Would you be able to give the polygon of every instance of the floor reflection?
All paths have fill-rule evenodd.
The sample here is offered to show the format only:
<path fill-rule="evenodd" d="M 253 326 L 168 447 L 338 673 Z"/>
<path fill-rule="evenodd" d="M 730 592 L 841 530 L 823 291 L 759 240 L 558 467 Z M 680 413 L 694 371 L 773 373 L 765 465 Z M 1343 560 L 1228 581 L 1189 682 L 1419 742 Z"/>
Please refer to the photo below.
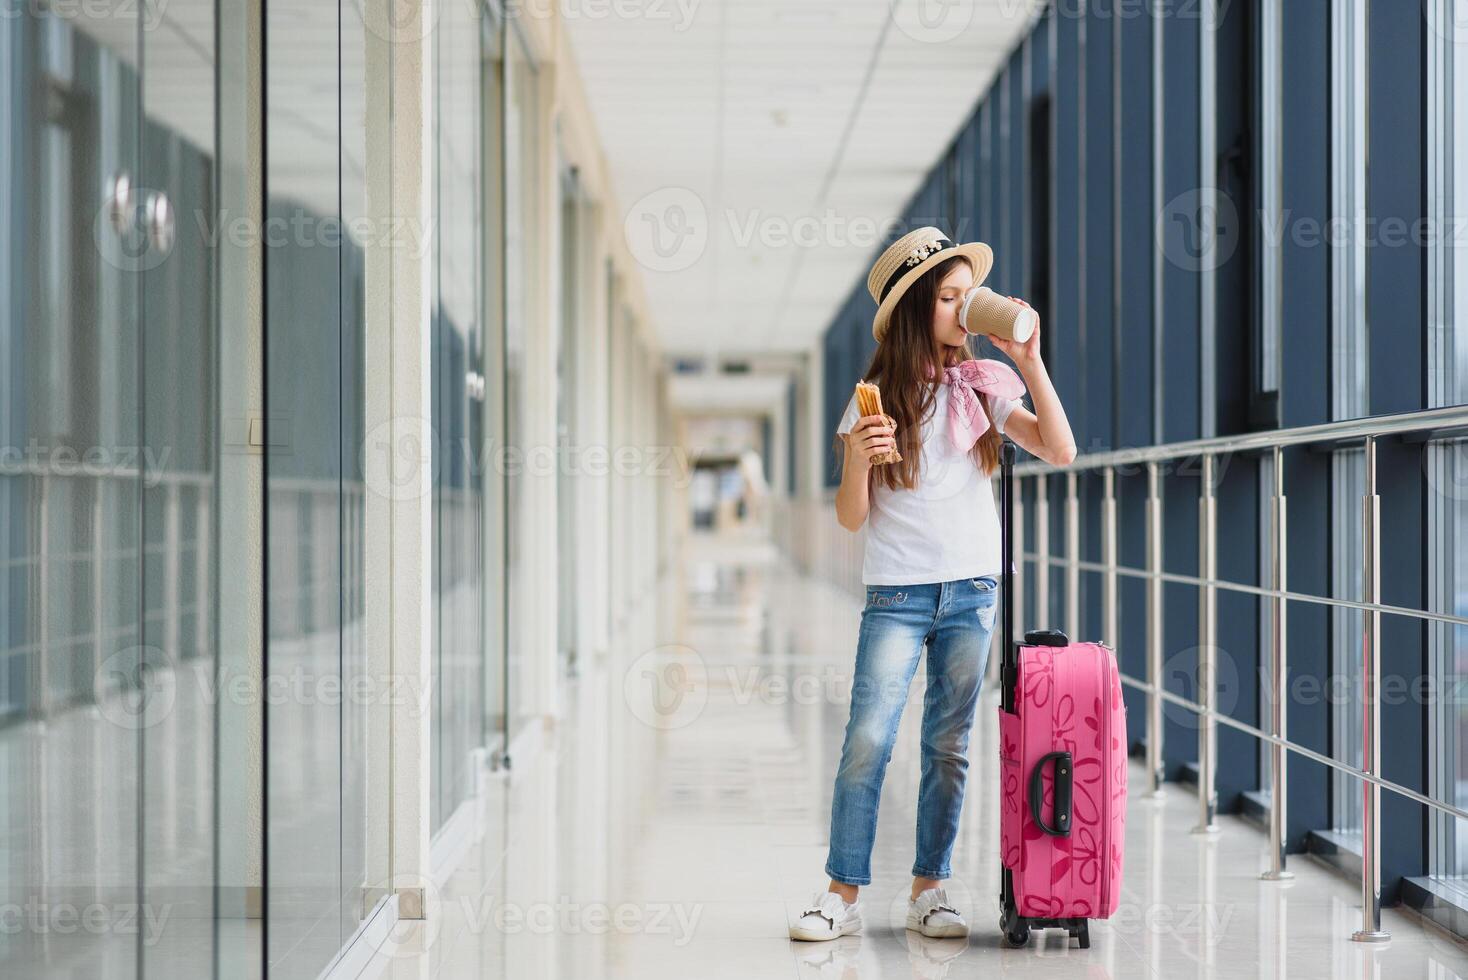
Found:
<path fill-rule="evenodd" d="M 975 932 L 967 941 L 925 939 L 903 929 L 918 779 L 917 730 L 923 675 L 916 677 L 884 791 L 873 864 L 875 882 L 863 892 L 865 933 L 824 945 L 787 940 L 786 922 L 822 887 L 831 784 L 841 744 L 859 611 L 853 598 L 805 578 L 744 542 L 722 556 L 706 542 L 675 579 L 670 614 L 660 623 L 644 612 L 630 639 L 605 663 L 587 665 L 570 696 L 565 717 L 536 766 L 517 773 L 484 825 L 494 829 L 443 891 L 442 918 L 425 953 L 405 938 L 381 964 L 381 975 L 538 978 L 945 978 L 1007 976 L 1112 978 L 1465 976 L 1468 963 L 1463 947 L 1409 916 L 1387 910 L 1390 945 L 1370 948 L 1348 941 L 1359 915 L 1354 886 L 1300 858 L 1287 885 L 1258 880 L 1267 860 L 1264 835 L 1229 816 L 1214 839 L 1193 836 L 1194 796 L 1178 787 L 1156 802 L 1134 793 L 1127 826 L 1127 864 L 1121 910 L 1113 920 L 1093 924 L 1091 950 L 1072 949 L 1061 932 L 1041 933 L 1026 950 L 1002 949 L 998 930 L 994 702 L 988 694 L 973 738 L 971 781 L 949 894 L 963 903 Z"/>

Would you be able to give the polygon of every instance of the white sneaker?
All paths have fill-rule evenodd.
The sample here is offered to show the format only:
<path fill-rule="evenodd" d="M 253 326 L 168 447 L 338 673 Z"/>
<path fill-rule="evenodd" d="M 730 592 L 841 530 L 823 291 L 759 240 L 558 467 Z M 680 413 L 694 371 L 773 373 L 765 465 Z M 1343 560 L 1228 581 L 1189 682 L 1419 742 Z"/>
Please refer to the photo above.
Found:
<path fill-rule="evenodd" d="M 859 908 L 859 901 L 847 904 L 836 892 L 813 893 L 813 904 L 803 911 L 789 930 L 790 939 L 806 941 L 824 941 L 859 932 L 862 926 Z"/>
<path fill-rule="evenodd" d="M 906 927 L 930 938 L 950 938 L 967 936 L 969 931 L 967 924 L 958 910 L 949 903 L 944 888 L 934 887 L 922 891 L 915 900 L 910 898 Z"/>

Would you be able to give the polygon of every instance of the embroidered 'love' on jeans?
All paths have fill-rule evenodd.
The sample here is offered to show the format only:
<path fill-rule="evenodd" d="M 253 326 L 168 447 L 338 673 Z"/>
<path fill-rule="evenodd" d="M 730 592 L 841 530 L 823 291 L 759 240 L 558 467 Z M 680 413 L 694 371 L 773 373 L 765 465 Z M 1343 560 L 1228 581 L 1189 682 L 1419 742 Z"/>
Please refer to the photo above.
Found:
<path fill-rule="evenodd" d="M 957 834 L 968 768 L 967 749 L 996 618 L 998 587 L 992 575 L 979 578 L 909 586 L 867 586 L 867 604 L 862 614 L 850 710 L 833 796 L 828 858 L 825 871 L 833 881 L 867 886 L 881 790 L 905 702 L 923 647 L 927 647 L 926 683 L 921 730 L 921 778 L 918 803 L 914 877 L 945 879 L 951 877 L 950 859 Z"/>

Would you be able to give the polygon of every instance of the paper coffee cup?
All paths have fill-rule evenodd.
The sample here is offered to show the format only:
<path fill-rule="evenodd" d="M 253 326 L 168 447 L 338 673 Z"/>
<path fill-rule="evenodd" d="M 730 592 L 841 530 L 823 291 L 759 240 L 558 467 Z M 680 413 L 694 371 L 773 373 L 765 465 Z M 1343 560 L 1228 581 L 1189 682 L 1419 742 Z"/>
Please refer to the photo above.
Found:
<path fill-rule="evenodd" d="M 1023 343 L 1030 339 L 1038 325 L 1038 316 L 1032 309 L 995 293 L 987 287 L 977 287 L 968 292 L 960 312 L 960 320 L 968 334 L 975 335 L 988 335 Z"/>

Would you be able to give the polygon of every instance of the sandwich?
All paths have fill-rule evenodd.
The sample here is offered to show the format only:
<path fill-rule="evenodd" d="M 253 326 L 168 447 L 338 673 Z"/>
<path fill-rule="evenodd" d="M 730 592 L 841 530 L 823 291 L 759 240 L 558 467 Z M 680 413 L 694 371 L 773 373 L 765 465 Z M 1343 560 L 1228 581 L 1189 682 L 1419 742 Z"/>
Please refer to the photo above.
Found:
<path fill-rule="evenodd" d="M 880 391 L 877 385 L 862 381 L 857 383 L 855 393 L 860 417 L 879 416 L 883 417 L 888 425 L 895 428 L 895 419 L 885 414 L 882 409 Z M 903 461 L 900 454 L 895 448 L 889 452 L 872 457 L 871 462 L 876 465 Z"/>

